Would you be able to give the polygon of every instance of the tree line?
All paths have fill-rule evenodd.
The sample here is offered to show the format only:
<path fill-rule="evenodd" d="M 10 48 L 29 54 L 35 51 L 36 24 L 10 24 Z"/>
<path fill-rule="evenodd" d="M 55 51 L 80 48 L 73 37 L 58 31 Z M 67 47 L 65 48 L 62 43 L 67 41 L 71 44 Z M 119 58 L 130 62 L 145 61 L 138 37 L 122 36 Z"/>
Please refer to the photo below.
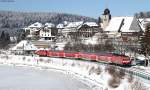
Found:
<path fill-rule="evenodd" d="M 0 11 L 0 36 L 2 32 L 3 31 L 7 31 L 10 36 L 14 36 L 18 38 L 19 41 L 22 38 L 19 38 L 22 32 L 21 29 L 22 28 L 26 27 L 36 22 L 39 22 L 45 24 L 43 23 L 50 22 L 56 24 L 62 23 L 64 21 L 71 21 L 69 22 L 78 21 L 95 21 L 97 20 L 89 17 L 88 17 L 76 15 L 63 13 L 45 12 L 21 12 L 5 11 Z"/>
<path fill-rule="evenodd" d="M 140 18 L 150 18 L 150 11 L 146 12 L 143 12 L 135 13 L 135 17 Z"/>

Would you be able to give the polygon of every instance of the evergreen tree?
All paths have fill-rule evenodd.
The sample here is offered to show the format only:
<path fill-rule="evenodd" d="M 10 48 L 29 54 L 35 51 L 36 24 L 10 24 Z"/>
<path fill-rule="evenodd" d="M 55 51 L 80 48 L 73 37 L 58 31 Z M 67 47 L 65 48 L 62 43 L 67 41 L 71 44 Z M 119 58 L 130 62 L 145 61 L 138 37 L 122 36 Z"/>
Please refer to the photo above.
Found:
<path fill-rule="evenodd" d="M 146 26 L 145 31 L 141 37 L 140 39 L 141 47 L 141 53 L 145 55 L 147 54 L 150 55 L 150 24 L 149 22 Z"/>
<path fill-rule="evenodd" d="M 5 32 L 3 30 L 0 37 L 0 42 L 4 42 L 3 41 L 5 38 Z"/>
<path fill-rule="evenodd" d="M 150 24 L 149 22 L 146 26 L 145 31 L 141 37 L 140 38 L 140 42 L 141 46 L 140 53 L 144 55 L 144 56 L 148 58 L 148 57 L 150 54 Z"/>
<path fill-rule="evenodd" d="M 144 13 L 142 12 L 140 12 L 140 18 L 144 18 Z"/>
<path fill-rule="evenodd" d="M 8 47 L 8 45 L 10 42 L 10 37 L 8 33 L 6 31 L 6 34 L 3 30 L 0 37 L 0 48 L 4 48 L 3 49 Z"/>

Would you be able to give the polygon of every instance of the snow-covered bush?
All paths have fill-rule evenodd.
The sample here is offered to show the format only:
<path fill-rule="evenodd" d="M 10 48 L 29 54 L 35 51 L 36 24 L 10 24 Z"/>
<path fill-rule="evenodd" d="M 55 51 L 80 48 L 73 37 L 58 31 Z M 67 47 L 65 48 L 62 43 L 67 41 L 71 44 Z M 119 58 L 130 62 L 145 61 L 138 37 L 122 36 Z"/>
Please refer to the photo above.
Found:
<path fill-rule="evenodd" d="M 132 83 L 134 79 L 132 75 L 129 75 L 128 78 L 128 82 L 131 83 Z"/>
<path fill-rule="evenodd" d="M 94 66 L 92 66 L 89 71 L 89 75 L 91 75 L 94 71 Z"/>
<path fill-rule="evenodd" d="M 23 57 L 22 60 L 25 61 L 26 59 L 26 57 Z"/>
<path fill-rule="evenodd" d="M 103 70 L 99 67 L 96 67 L 96 68 L 93 66 L 92 66 L 89 71 L 89 75 L 93 74 L 94 73 L 98 75 L 100 75 L 102 71 Z"/>
<path fill-rule="evenodd" d="M 119 87 L 120 83 L 121 85 L 121 80 L 124 78 L 125 74 L 124 72 L 119 70 L 112 66 L 108 66 L 106 69 L 107 72 L 108 70 L 108 72 L 111 76 L 112 78 L 108 81 L 108 85 L 113 88 L 115 88 Z"/>
<path fill-rule="evenodd" d="M 95 70 L 95 73 L 98 75 L 100 75 L 102 71 L 103 70 L 99 67 L 98 66 Z"/>
<path fill-rule="evenodd" d="M 113 78 L 109 80 L 108 85 L 113 88 L 115 88 L 119 87 L 120 83 L 121 83 L 121 79 L 118 77 L 111 77 Z"/>
<path fill-rule="evenodd" d="M 143 85 L 143 84 L 136 80 L 131 84 L 131 90 L 146 90 L 146 89 Z"/>

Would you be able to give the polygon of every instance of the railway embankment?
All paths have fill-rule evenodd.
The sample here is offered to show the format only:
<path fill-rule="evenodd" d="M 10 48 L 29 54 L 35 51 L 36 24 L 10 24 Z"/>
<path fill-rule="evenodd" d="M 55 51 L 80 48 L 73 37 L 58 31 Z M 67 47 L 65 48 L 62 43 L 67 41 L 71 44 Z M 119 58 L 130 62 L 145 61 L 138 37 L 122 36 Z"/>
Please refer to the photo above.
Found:
<path fill-rule="evenodd" d="M 77 78 L 82 82 L 88 85 L 93 88 L 93 90 L 132 90 L 150 90 L 147 86 L 142 83 L 134 77 L 134 73 L 132 74 L 131 74 L 126 71 L 128 69 L 123 69 L 121 68 L 108 65 L 104 65 L 97 63 L 84 61 L 74 60 L 62 58 L 52 58 L 46 57 L 30 56 L 12 55 L 6 55 L 2 54 L 4 55 L 0 55 L 0 63 L 3 64 L 11 65 L 16 66 L 21 66 L 19 67 L 26 66 L 36 68 L 44 70 L 49 70 L 49 69 L 65 73 L 70 75 L 74 78 Z"/>

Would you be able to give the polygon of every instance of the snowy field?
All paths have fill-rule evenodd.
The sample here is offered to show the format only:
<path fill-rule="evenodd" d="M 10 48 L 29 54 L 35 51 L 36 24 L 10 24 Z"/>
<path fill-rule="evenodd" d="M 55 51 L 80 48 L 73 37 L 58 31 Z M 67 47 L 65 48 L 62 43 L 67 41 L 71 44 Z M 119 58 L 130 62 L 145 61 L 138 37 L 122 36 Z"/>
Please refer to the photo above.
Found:
<path fill-rule="evenodd" d="M 45 70 L 39 70 L 31 68 L 19 67 L 8 66 L 0 65 L 0 90 L 92 90 L 92 89 L 69 75 L 64 74 L 60 72 L 49 71 Z"/>
<path fill-rule="evenodd" d="M 2 55 L 1 53 L 0 58 L 0 62 L 2 65 L 6 65 L 13 66 L 11 67 L 17 66 L 15 69 L 20 70 L 18 67 L 27 67 L 29 68 L 22 69 L 24 73 L 23 73 L 19 75 L 24 75 L 28 77 L 16 77 L 19 78 L 20 82 L 25 80 L 26 81 L 27 80 L 23 78 L 28 78 L 34 81 L 38 82 L 45 82 L 45 84 L 41 83 L 34 86 L 37 86 L 43 85 L 46 87 L 42 87 L 43 89 L 38 88 L 38 89 L 35 88 L 34 90 L 48 90 L 46 89 L 45 88 L 49 85 L 56 87 L 55 86 L 59 85 L 64 87 L 62 88 L 66 88 L 66 84 L 64 85 L 64 82 L 67 82 L 67 85 L 72 86 L 65 89 L 60 89 L 59 87 L 49 90 L 150 90 L 149 85 L 150 87 L 149 83 L 143 83 L 143 79 L 142 81 L 138 78 L 133 77 L 135 76 L 125 75 L 126 74 L 122 71 L 121 71 L 118 69 L 111 67 L 108 65 L 105 66 L 94 63 L 89 62 L 72 60 L 63 58 L 55 58 L 31 56 L 11 55 Z M 60 76 L 60 78 L 57 77 L 56 80 L 60 80 L 60 82 L 55 85 L 55 82 L 52 82 L 51 84 L 46 80 L 47 81 L 42 81 L 41 78 L 43 77 L 38 77 L 41 79 L 37 80 L 33 77 L 42 76 L 49 76 L 48 79 L 48 80 L 52 77 L 47 73 L 50 72 L 49 73 L 53 72 L 57 72 L 52 74 L 52 76 L 53 79 L 53 76 Z M 14 80 L 17 80 L 15 75 L 8 73 L 8 77 L 7 74 L 6 76 L 9 80 L 9 76 L 13 76 Z M 31 85 L 35 85 L 34 84 L 31 80 Z M 6 70 L 0 70 L 3 73 Z M 39 70 L 36 74 L 34 72 L 38 70 Z M 19 82 L 19 85 L 17 82 L 17 85 L 21 86 Z M 30 90 L 30 88 L 28 89 L 24 89 L 26 90 Z M 48 74 L 45 74 L 44 74 L 43 72 L 44 72 Z M 47 78 L 45 77 L 44 79 L 45 80 Z M 59 84 L 61 83 L 63 83 L 62 85 Z M 29 76 L 27 76 L 28 74 L 29 72 Z M 8 85 L 6 84 L 7 85 L 3 87 L 5 87 Z M 17 89 L 12 89 L 14 90 L 18 89 L 16 88 Z M 42 73 L 40 73 L 38 72 L 42 72 Z M 3 76 L 4 78 L 5 76 L 5 75 Z M 45 71 L 40 71 L 43 70 Z M 65 80 L 70 80 L 68 81 Z M 70 85 L 75 85 L 73 86 Z M 34 71 L 33 69 L 34 67 Z M 1 76 L 1 72 L 0 73 Z"/>

